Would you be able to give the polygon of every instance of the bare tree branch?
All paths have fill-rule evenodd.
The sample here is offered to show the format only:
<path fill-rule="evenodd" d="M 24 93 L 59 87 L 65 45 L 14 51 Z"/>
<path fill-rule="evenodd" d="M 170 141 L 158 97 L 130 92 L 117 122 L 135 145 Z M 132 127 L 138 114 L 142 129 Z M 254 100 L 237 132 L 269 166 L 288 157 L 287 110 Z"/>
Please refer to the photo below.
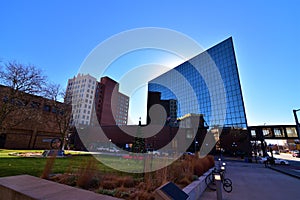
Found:
<path fill-rule="evenodd" d="M 67 133 L 69 133 L 72 116 L 72 109 L 71 102 L 69 103 L 62 103 L 58 101 L 61 100 L 65 99 L 66 95 L 66 91 L 62 89 L 60 85 L 51 83 L 47 87 L 46 93 L 45 96 L 49 99 L 51 99 L 52 108 L 55 109 L 54 116 L 55 114 L 55 119 L 56 123 L 59 128 L 61 136 L 63 140 L 63 147 L 64 147 L 66 140 Z"/>
<path fill-rule="evenodd" d="M 44 89 L 46 82 L 46 76 L 42 75 L 42 71 L 31 65 L 27 65 L 20 64 L 16 62 L 10 62 L 1 67 L 0 76 L 0 84 L 3 84 L 0 89 L 1 90 L 0 97 L 0 129 L 10 128 L 19 124 L 29 119 L 32 119 L 36 113 L 30 104 L 32 100 L 32 95 L 41 95 Z M 5 119 L 9 118 L 9 120 Z"/>

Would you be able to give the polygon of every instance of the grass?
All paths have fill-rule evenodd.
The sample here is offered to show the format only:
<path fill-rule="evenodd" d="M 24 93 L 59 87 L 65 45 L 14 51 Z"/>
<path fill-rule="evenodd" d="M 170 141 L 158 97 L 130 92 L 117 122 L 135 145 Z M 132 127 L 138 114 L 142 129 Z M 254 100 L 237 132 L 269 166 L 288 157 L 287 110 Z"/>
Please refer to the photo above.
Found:
<path fill-rule="evenodd" d="M 8 150 L 0 149 L 0 177 L 18 175 L 23 174 L 27 174 L 32 175 L 37 177 L 41 176 L 42 173 L 46 165 L 47 158 L 39 157 L 26 157 L 12 156 L 8 154 L 12 153 L 39 152 L 44 152 L 41 150 Z M 79 155 L 75 156 L 61 158 L 56 158 L 52 171 L 53 174 L 59 173 L 63 173 L 73 171 L 82 167 L 88 162 L 88 160 L 94 159 L 94 157 L 90 155 Z M 108 167 L 97 161 L 97 170 L 104 172 L 118 173 L 118 172 Z M 75 151 L 70 154 L 75 154 Z"/>
<path fill-rule="evenodd" d="M 21 153 L 43 152 L 38 150 L 0 150 L 0 177 L 27 174 L 39 177 L 48 178 L 53 181 L 60 183 L 78 187 L 100 193 L 127 199 L 154 199 L 153 191 L 158 187 L 170 180 L 182 188 L 213 166 L 214 162 L 213 157 L 198 158 L 189 156 L 176 161 L 173 164 L 159 170 L 142 174 L 121 172 L 108 167 L 100 162 L 93 156 L 88 154 L 84 155 L 80 154 L 75 155 L 77 152 L 70 152 L 73 156 L 61 158 L 55 158 L 53 163 L 53 158 L 10 156 L 14 153 Z M 101 161 L 115 165 L 122 165 L 123 169 L 139 171 L 145 161 L 136 159 L 121 159 L 120 157 L 105 155 L 96 155 L 101 157 Z M 159 159 L 153 162 L 154 165 L 164 161 Z M 58 174 L 55 176 L 49 176 L 49 174 Z"/>

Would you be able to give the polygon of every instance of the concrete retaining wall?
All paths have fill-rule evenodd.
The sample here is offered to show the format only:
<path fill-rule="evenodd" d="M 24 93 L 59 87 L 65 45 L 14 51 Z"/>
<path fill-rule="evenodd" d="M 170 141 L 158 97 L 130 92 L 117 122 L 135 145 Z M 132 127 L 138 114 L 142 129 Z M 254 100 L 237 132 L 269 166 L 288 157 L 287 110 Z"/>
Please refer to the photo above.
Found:
<path fill-rule="evenodd" d="M 194 200 L 199 199 L 203 192 L 206 190 L 207 186 L 205 182 L 205 178 L 211 173 L 213 169 L 211 169 L 208 171 L 200 177 L 199 178 L 198 180 L 194 181 L 183 189 L 183 191 L 189 195 L 189 196 L 188 200 Z"/>
<path fill-rule="evenodd" d="M 17 176 L 13 176 L 0 178 L 0 200 L 34 200 L 38 199 L 49 200 L 64 200 L 68 199 L 73 200 L 105 200 L 117 200 L 117 198 L 112 197 L 99 194 L 89 191 L 61 184 L 46 180 L 31 176 L 27 175 L 21 175 Z"/>
<path fill-rule="evenodd" d="M 31 176 L 27 175 L 17 175 L 19 176 L 4 177 L 0 179 L 0 200 L 37 200 L 35 199 L 60 200 L 70 199 L 74 200 L 79 199 L 92 200 L 117 200 L 117 198 L 112 197 L 99 194 L 89 191 L 65 185 L 46 180 Z M 199 180 L 194 181 L 182 190 L 189 195 L 189 200 L 199 199 L 200 197 L 207 187 L 205 181 L 206 176 L 213 170 L 211 169 L 198 179 Z"/>

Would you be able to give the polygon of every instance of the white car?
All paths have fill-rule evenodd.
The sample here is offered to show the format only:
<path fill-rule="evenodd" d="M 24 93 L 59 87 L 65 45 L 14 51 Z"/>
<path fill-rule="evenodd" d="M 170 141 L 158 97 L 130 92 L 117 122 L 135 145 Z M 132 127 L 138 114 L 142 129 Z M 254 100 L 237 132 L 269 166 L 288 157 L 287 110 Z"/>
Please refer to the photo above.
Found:
<path fill-rule="evenodd" d="M 285 160 L 276 158 L 274 158 L 275 164 L 285 165 L 289 165 L 289 162 Z"/>
<path fill-rule="evenodd" d="M 267 160 L 269 158 L 265 157 L 257 157 L 258 164 L 259 163 L 260 163 L 264 164 Z"/>
<path fill-rule="evenodd" d="M 285 160 L 277 158 L 274 158 L 274 160 L 275 164 L 284 165 L 289 165 L 289 162 Z M 268 158 L 271 159 L 271 157 L 259 157 L 257 158 L 258 162 L 263 164 L 268 161 Z"/>
<path fill-rule="evenodd" d="M 160 156 L 160 152 L 155 150 L 151 151 L 148 151 L 148 154 L 151 154 L 155 156 Z"/>
<path fill-rule="evenodd" d="M 111 147 L 107 150 L 110 152 L 115 153 L 117 153 L 121 151 L 115 147 Z"/>
<path fill-rule="evenodd" d="M 107 147 L 98 147 L 97 150 L 100 151 L 109 151 L 109 148 Z"/>

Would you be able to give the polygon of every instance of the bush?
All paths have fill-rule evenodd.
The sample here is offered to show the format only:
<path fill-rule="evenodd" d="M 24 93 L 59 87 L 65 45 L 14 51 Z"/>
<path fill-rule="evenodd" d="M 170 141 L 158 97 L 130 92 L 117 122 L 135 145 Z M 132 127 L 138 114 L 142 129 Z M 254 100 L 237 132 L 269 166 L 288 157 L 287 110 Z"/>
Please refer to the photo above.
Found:
<path fill-rule="evenodd" d="M 135 186 L 135 182 L 133 178 L 134 177 L 127 176 L 125 177 L 124 177 L 120 180 L 122 180 L 122 185 L 126 188 L 130 188 Z"/>
<path fill-rule="evenodd" d="M 205 172 L 205 168 L 204 168 L 203 164 L 199 158 L 199 161 L 195 163 L 194 170 L 194 174 L 198 176 L 202 176 Z"/>
<path fill-rule="evenodd" d="M 101 185 L 102 185 L 103 190 L 104 189 L 111 190 L 117 188 L 118 186 L 117 182 L 114 180 L 104 180 Z"/>

